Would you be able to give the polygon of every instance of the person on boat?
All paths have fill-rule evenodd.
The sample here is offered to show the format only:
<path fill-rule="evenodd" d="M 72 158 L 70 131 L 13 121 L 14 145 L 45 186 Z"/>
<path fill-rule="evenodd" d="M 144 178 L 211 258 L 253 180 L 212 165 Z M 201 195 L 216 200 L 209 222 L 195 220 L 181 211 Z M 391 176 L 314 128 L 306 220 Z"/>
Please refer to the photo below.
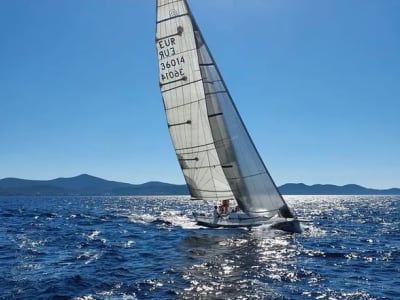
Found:
<path fill-rule="evenodd" d="M 221 207 L 220 205 L 221 215 L 228 215 L 229 213 L 229 200 L 223 200 L 222 203 Z"/>
<path fill-rule="evenodd" d="M 217 223 L 220 216 L 219 211 L 218 213 L 218 208 L 219 207 L 215 206 L 214 207 L 213 215 L 214 223 Z"/>
<path fill-rule="evenodd" d="M 218 208 L 218 212 L 220 216 L 226 215 L 225 214 L 225 207 L 221 204 Z"/>

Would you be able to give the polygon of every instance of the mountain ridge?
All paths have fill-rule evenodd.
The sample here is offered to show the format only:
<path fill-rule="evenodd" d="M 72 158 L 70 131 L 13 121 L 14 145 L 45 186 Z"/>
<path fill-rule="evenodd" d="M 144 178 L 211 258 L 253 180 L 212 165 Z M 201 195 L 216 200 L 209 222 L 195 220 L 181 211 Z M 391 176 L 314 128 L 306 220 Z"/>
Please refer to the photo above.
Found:
<path fill-rule="evenodd" d="M 45 196 L 64 195 L 170 195 L 181 195 L 188 194 L 187 185 L 175 185 L 167 183 L 157 182 L 149 182 L 142 184 L 132 184 L 106 180 L 101 178 L 86 174 L 82 174 L 77 176 L 67 178 L 61 177 L 49 180 L 31 180 L 15 178 L 6 178 L 0 179 L 0 195 L 6 196 L 15 195 L 41 195 Z"/>
<path fill-rule="evenodd" d="M 367 188 L 359 185 L 353 184 L 348 184 L 341 186 L 330 184 L 321 184 L 307 185 L 303 183 L 288 183 L 279 187 L 280 192 L 285 195 L 400 195 L 400 188 L 379 189 Z"/>
<path fill-rule="evenodd" d="M 74 177 L 61 177 L 49 180 L 34 180 L 15 178 L 11 177 L 0 179 L 0 196 L 47 196 L 88 195 L 118 195 L 122 196 L 127 195 L 188 195 L 188 189 L 186 185 L 173 184 L 156 181 L 152 181 L 141 184 L 134 184 L 112 181 L 86 174 L 82 174 Z M 278 188 L 282 194 L 287 195 L 400 195 L 400 188 L 380 189 L 373 189 L 354 184 L 348 184 L 341 186 L 330 184 L 321 184 L 307 185 L 303 183 L 287 183 Z"/>

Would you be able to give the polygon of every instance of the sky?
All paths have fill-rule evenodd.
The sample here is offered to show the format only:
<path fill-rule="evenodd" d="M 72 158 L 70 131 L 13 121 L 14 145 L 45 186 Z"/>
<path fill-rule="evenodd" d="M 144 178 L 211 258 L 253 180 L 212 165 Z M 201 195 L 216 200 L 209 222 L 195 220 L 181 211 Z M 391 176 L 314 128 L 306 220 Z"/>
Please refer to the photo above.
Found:
<path fill-rule="evenodd" d="M 277 185 L 292 182 L 335 184 L 341 185 L 352 183 L 374 188 L 400 187 L 400 0 L 189 0 L 192 11 L 224 78 L 237 107 L 258 150 Z M 111 180 L 133 183 L 156 181 L 184 183 L 168 132 L 158 82 L 158 66 L 155 45 L 155 0 L 0 0 L 0 178 L 51 179 L 59 177 L 70 177 L 85 173 Z"/>

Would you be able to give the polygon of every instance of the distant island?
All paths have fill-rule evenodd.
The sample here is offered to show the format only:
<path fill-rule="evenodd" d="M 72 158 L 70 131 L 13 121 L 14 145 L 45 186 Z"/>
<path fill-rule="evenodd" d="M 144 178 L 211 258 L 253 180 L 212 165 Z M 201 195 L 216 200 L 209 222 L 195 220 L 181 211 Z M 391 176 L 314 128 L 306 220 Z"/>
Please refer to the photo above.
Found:
<path fill-rule="evenodd" d="M 133 184 L 111 181 L 85 174 L 69 178 L 59 178 L 51 180 L 30 180 L 14 178 L 5 178 L 0 180 L 0 196 L 59 196 L 112 195 L 128 196 L 129 195 L 188 195 L 188 190 L 186 185 L 179 185 L 160 182 L 149 182 L 141 184 Z M 279 187 L 280 192 L 284 195 L 400 195 L 400 188 L 384 189 L 383 190 L 366 188 L 358 185 L 352 184 L 341 186 L 326 184 L 307 185 L 302 183 L 288 183 Z"/>
<path fill-rule="evenodd" d="M 14 178 L 5 178 L 0 180 L 0 195 L 40 195 L 44 196 L 67 195 L 150 195 L 188 195 L 188 190 L 186 185 L 178 185 L 159 182 L 149 182 L 142 184 L 133 184 L 111 181 L 85 174 L 69 178 L 59 178 L 51 180 L 30 180 Z"/>

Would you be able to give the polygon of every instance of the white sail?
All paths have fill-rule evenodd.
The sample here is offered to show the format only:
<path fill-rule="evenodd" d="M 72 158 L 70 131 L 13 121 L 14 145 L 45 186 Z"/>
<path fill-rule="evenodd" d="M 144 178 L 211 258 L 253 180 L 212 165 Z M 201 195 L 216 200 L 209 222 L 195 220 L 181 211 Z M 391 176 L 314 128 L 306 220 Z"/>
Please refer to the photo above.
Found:
<path fill-rule="evenodd" d="M 195 199 L 216 200 L 233 199 L 233 195 L 223 171 L 216 150 L 208 118 L 203 84 L 198 60 L 196 44 L 193 32 L 193 26 L 186 3 L 182 0 L 158 0 L 157 7 L 157 19 L 156 40 L 159 63 L 159 80 L 169 129 L 175 150 L 191 195 Z"/>
<path fill-rule="evenodd" d="M 157 17 L 157 48 L 159 59 L 160 82 L 169 128 L 175 149 L 191 194 L 195 198 L 220 200 L 234 197 L 243 211 L 252 214 L 266 214 L 279 212 L 283 217 L 293 217 L 261 159 L 245 127 L 207 46 L 185 0 L 158 0 Z"/>

